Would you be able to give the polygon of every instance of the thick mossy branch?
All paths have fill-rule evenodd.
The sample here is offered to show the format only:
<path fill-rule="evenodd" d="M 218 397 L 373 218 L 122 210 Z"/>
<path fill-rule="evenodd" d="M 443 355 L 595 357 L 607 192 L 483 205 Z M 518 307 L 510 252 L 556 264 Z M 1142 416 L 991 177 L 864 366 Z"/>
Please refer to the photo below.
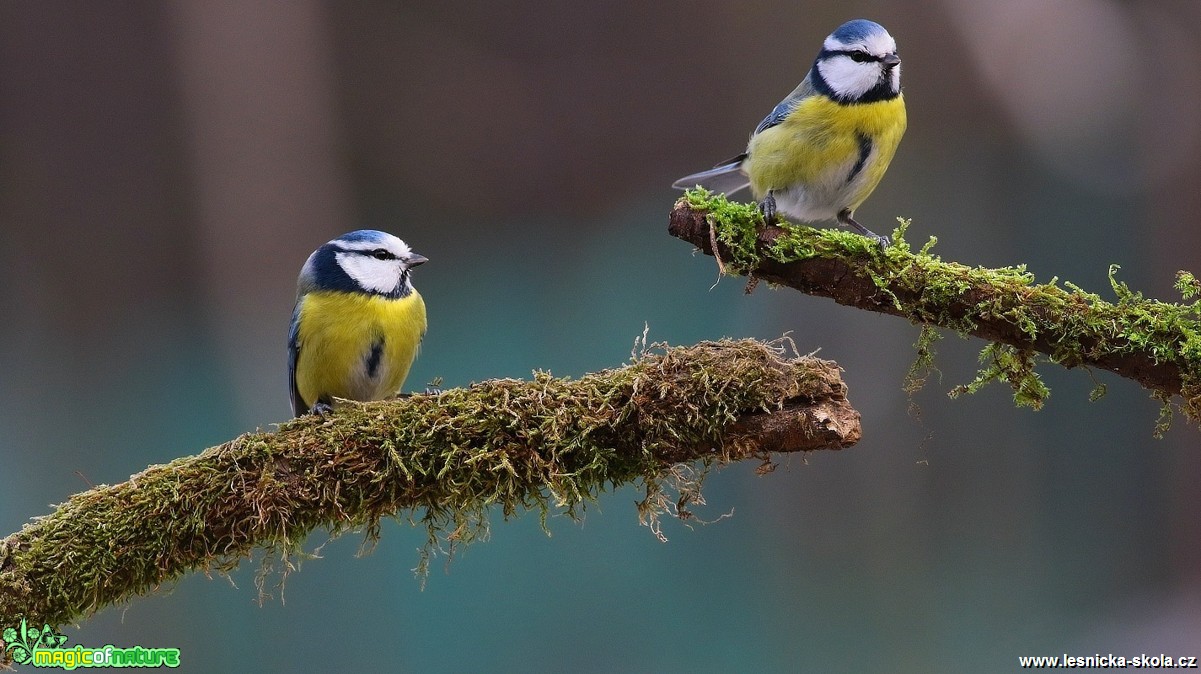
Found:
<path fill-rule="evenodd" d="M 847 403 L 837 364 L 808 357 L 786 358 L 782 347 L 746 340 L 643 351 L 627 366 L 570 380 L 536 372 L 532 381 L 492 380 L 464 388 L 370 404 L 345 403 L 328 419 L 309 416 L 283 424 L 278 431 L 248 434 L 199 454 L 147 469 L 123 483 L 84 491 L 0 542 L 0 624 L 63 624 L 157 587 L 192 570 L 231 570 L 256 547 L 286 558 L 300 553 L 307 534 L 321 527 L 335 534 L 363 527 L 374 542 L 382 518 L 398 516 L 427 525 L 432 544 L 467 540 L 485 528 L 488 510 L 495 504 L 507 516 L 530 508 L 546 514 L 560 508 L 572 516 L 603 491 L 638 481 L 647 491 L 640 515 L 651 520 L 673 506 L 664 493 L 681 462 L 719 463 L 783 452 L 843 448 L 860 439 L 859 414 Z"/>
<path fill-rule="evenodd" d="M 677 201 L 670 215 L 669 232 L 713 256 L 715 252 L 726 271 L 791 287 L 808 294 L 832 298 L 840 304 L 907 318 L 914 323 L 937 326 L 980 337 L 995 343 L 981 358 L 987 363 L 979 379 L 963 389 L 968 391 L 990 379 L 1008 379 L 1019 402 L 1038 406 L 1046 391 L 1031 368 L 1036 352 L 1065 367 L 1090 366 L 1108 370 L 1138 382 L 1163 401 L 1180 394 L 1187 417 L 1201 421 L 1201 304 L 1178 304 L 1146 299 L 1114 279 L 1115 266 L 1109 274 L 1117 302 L 1108 302 L 1069 283 L 1037 283 L 1024 266 L 988 269 L 947 262 L 929 253 L 935 239 L 915 253 L 904 240 L 904 224 L 889 247 L 880 249 L 867 239 L 842 230 L 817 229 L 785 223 L 767 228 L 755 205 L 734 203 L 701 190 L 693 190 Z M 1177 285 L 1187 301 L 1197 295 L 1201 285 L 1191 275 L 1181 272 Z M 932 339 L 923 337 L 927 350 Z"/>

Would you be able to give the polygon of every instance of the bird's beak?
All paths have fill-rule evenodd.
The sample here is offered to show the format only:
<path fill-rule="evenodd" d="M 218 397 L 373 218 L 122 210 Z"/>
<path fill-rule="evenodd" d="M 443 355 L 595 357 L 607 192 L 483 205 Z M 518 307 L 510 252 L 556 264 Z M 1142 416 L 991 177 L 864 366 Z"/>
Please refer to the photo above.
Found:
<path fill-rule="evenodd" d="M 893 53 L 894 54 L 888 54 L 883 57 L 882 62 L 887 69 L 890 69 L 901 63 L 901 60 L 897 54 Z"/>
<path fill-rule="evenodd" d="M 428 262 L 429 259 L 419 254 L 412 253 L 405 261 L 409 268 L 415 267 Z"/>

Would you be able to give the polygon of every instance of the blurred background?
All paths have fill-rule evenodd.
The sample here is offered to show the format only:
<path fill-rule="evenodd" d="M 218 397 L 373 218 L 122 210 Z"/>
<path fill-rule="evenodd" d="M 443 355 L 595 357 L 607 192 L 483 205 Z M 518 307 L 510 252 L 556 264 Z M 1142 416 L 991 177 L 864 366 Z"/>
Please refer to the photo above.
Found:
<path fill-rule="evenodd" d="M 611 1 L 271 3 L 186 0 L 175 2 L 0 2 L 0 351 L 0 536 L 92 484 L 104 483 L 288 418 L 285 345 L 297 271 L 312 249 L 346 231 L 366 226 L 396 233 L 431 260 L 414 278 L 429 307 L 430 331 L 407 387 L 442 377 L 447 388 L 541 369 L 572 376 L 623 363 L 646 323 L 652 339 L 681 344 L 723 337 L 794 337 L 801 350 L 839 361 L 864 422 L 864 440 L 848 451 L 782 459 L 780 471 L 759 478 L 744 464 L 711 475 L 702 518 L 734 517 L 692 529 L 669 522 L 665 545 L 637 524 L 633 488 L 605 495 L 581 525 L 556 517 L 546 537 L 532 516 L 493 522 L 492 538 L 435 567 L 423 592 L 411 573 L 424 532 L 392 521 L 374 554 L 356 558 L 361 536 L 340 538 L 288 579 L 283 598 L 256 605 L 252 562 L 226 579 L 197 576 L 66 629 L 70 644 L 181 647 L 185 672 L 238 670 L 692 672 L 761 671 L 1012 671 L 1019 655 L 1201 655 L 1201 434 L 1179 419 L 1163 441 L 1151 438 L 1159 406 L 1134 383 L 1100 372 L 1042 367 L 1053 394 L 1042 412 L 1014 408 L 1006 386 L 950 401 L 945 391 L 972 378 L 981 342 L 949 336 L 938 346 L 940 372 L 911 403 L 901 389 L 917 327 L 766 285 L 747 297 L 739 279 L 717 280 L 716 264 L 665 233 L 674 179 L 742 151 L 750 129 L 802 78 L 827 33 L 860 15 L 883 23 L 899 42 L 910 129 L 884 182 L 857 214 L 868 227 L 887 233 L 898 216 L 912 218 L 911 242 L 938 236 L 941 256 L 975 266 L 1026 263 L 1041 281 L 1056 276 L 1111 298 L 1106 269 L 1148 296 L 1172 299 L 1175 270 L 1201 271 L 1201 5 L 1189 0 L 1140 3 L 1099 0 L 717 2 Z M 1108 384 L 1108 396 L 1089 404 L 1094 381 Z"/>

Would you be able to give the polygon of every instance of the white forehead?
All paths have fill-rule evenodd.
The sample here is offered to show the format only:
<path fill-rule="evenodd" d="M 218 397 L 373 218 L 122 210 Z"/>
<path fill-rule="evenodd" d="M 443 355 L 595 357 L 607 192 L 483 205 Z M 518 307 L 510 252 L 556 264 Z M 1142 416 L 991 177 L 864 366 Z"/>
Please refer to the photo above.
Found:
<path fill-rule="evenodd" d="M 885 29 L 881 28 L 844 42 L 832 34 L 825 39 L 823 46 L 825 50 L 832 51 L 861 50 L 876 56 L 881 56 L 896 52 L 897 48 L 894 39 Z"/>
<path fill-rule="evenodd" d="M 368 236 L 361 236 L 345 237 L 329 241 L 331 245 L 346 251 L 371 251 L 383 248 L 398 258 L 406 258 L 411 255 L 411 249 L 404 241 L 393 235 L 383 232 L 375 232 Z"/>

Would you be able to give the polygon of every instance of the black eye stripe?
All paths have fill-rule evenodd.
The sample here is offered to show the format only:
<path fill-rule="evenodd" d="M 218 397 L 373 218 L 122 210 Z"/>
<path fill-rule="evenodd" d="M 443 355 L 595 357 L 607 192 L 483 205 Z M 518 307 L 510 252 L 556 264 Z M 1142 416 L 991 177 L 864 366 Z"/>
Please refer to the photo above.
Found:
<path fill-rule="evenodd" d="M 400 258 L 386 249 L 382 248 L 368 249 L 349 249 L 336 246 L 331 247 L 336 253 L 371 257 L 381 260 L 398 260 Z"/>
<path fill-rule="evenodd" d="M 835 56 L 840 55 L 847 56 L 858 62 L 881 62 L 883 58 L 871 54 L 862 50 L 826 50 L 823 55 L 830 56 Z"/>

